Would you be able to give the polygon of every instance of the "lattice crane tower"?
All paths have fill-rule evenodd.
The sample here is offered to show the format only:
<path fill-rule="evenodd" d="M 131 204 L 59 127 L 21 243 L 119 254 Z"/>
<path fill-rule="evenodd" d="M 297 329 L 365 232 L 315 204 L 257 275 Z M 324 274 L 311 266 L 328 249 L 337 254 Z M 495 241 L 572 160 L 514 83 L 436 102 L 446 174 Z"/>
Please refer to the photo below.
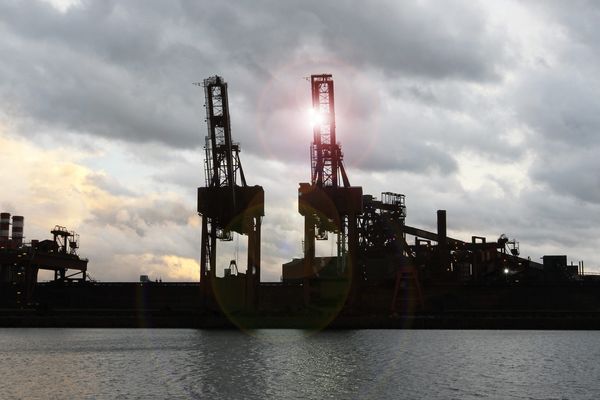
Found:
<path fill-rule="evenodd" d="M 304 216 L 304 277 L 303 282 L 305 303 L 310 303 L 310 282 L 317 274 L 315 266 L 315 239 L 327 239 L 327 232 L 336 232 L 339 236 L 337 258 L 343 265 L 341 276 L 352 280 L 354 288 L 360 279 L 356 260 L 358 240 L 357 225 L 357 217 L 362 211 L 362 187 L 351 187 L 343 165 L 343 154 L 336 138 L 334 83 L 331 74 L 311 75 L 312 110 L 314 119 L 313 132 L 314 136 L 311 145 L 311 182 L 299 184 L 299 213 Z"/>
<path fill-rule="evenodd" d="M 217 239 L 224 241 L 232 240 L 232 231 L 248 236 L 248 251 L 246 276 L 247 284 L 246 300 L 250 303 L 255 303 L 257 290 L 260 280 L 260 246 L 261 222 L 264 215 L 264 192 L 262 186 L 247 186 L 239 155 L 240 145 L 232 141 L 227 84 L 220 76 L 214 76 L 203 80 L 205 94 L 206 120 L 208 131 L 205 144 L 205 187 L 198 188 L 198 212 L 202 217 L 202 226 L 200 272 L 203 287 L 208 290 L 209 283 L 216 278 L 216 255 Z"/>

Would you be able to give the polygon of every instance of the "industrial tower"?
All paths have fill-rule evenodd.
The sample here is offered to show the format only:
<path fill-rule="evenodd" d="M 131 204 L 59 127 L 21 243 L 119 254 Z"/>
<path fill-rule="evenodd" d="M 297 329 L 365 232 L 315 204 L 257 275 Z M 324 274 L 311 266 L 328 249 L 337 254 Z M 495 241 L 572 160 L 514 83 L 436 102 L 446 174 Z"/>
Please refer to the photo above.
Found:
<path fill-rule="evenodd" d="M 232 231 L 248 236 L 245 302 L 247 307 L 251 308 L 256 305 L 260 278 L 260 248 L 261 224 L 264 213 L 264 192 L 262 186 L 247 186 L 239 155 L 240 145 L 232 142 L 227 87 L 227 83 L 219 76 L 214 76 L 204 80 L 206 119 L 208 130 L 205 147 L 205 187 L 198 188 L 198 212 L 202 219 L 200 278 L 204 296 L 208 295 L 216 280 L 216 263 L 217 239 L 224 241 L 232 241 Z"/>
<path fill-rule="evenodd" d="M 342 264 L 341 273 L 346 278 L 351 279 L 354 294 L 359 280 L 359 271 L 356 260 L 358 247 L 357 216 L 362 212 L 362 187 L 351 187 L 343 163 L 343 154 L 336 138 L 334 83 L 330 73 L 310 76 L 312 99 L 312 109 L 315 121 L 313 128 L 313 141 L 310 148 L 311 160 L 311 182 L 299 184 L 299 212 L 304 218 L 304 276 L 303 280 L 304 300 L 306 304 L 310 303 L 311 291 L 311 279 L 316 275 L 315 262 L 315 240 L 327 240 L 327 231 L 338 234 L 337 260 Z"/>
<path fill-rule="evenodd" d="M 12 216 L 12 236 L 9 236 L 10 220 L 10 213 L 2 212 L 0 216 L 0 285 L 9 284 L 14 293 L 15 304 L 22 307 L 31 303 L 37 282 L 39 270 L 54 271 L 54 284 L 85 282 L 87 277 L 87 268 L 88 260 L 80 257 L 77 253 L 79 246 L 79 234 L 57 225 L 51 232 L 54 239 L 24 241 L 24 216 Z"/>

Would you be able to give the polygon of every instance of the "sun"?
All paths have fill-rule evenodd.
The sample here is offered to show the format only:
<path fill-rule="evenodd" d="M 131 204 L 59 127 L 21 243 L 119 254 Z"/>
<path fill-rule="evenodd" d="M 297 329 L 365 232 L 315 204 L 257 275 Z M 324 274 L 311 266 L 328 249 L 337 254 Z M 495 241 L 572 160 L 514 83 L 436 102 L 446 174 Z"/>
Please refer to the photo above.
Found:
<path fill-rule="evenodd" d="M 317 126 L 323 125 L 326 119 L 324 114 L 318 110 L 317 110 L 313 108 L 309 108 L 307 111 L 310 125 L 313 128 Z"/>

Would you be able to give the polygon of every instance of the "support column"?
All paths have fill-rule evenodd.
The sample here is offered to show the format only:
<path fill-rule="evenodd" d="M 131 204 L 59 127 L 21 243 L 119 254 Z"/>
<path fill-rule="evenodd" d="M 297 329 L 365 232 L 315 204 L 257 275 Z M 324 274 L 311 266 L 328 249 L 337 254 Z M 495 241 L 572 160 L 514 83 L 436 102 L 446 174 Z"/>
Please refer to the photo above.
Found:
<path fill-rule="evenodd" d="M 31 303 L 33 299 L 33 295 L 35 288 L 37 282 L 38 270 L 37 266 L 34 266 L 30 264 L 25 268 L 24 294 L 23 298 L 24 298 L 25 305 Z"/>
<path fill-rule="evenodd" d="M 210 252 L 209 256 L 210 260 L 210 269 L 209 273 L 210 277 L 209 282 L 213 283 L 216 276 L 216 250 L 217 234 L 215 224 L 211 222 L 210 227 Z"/>
<path fill-rule="evenodd" d="M 450 267 L 448 242 L 447 237 L 446 214 L 446 210 L 437 210 L 437 217 L 438 251 L 439 267 L 441 272 L 446 273 Z"/>
<path fill-rule="evenodd" d="M 256 228 L 255 237 L 255 264 L 256 270 L 255 277 L 255 281 L 254 283 L 257 290 L 256 294 L 257 304 L 258 302 L 258 288 L 260 287 L 261 277 L 261 233 L 262 217 L 258 216 L 260 217 L 256 217 L 256 221 L 255 224 Z"/>
<path fill-rule="evenodd" d="M 246 283 L 246 308 L 252 310 L 256 309 L 258 304 L 258 289 L 260 281 L 260 237 L 261 221 L 260 217 L 255 218 L 251 217 L 248 223 L 248 245 L 247 260 Z"/>
<path fill-rule="evenodd" d="M 206 217 L 202 217 L 201 243 L 200 268 L 200 281 L 202 284 L 206 283 L 207 271 L 207 266 L 206 264 L 208 255 L 210 251 L 209 245 L 208 230 L 208 225 Z"/>
<path fill-rule="evenodd" d="M 206 306 L 210 283 L 209 278 L 207 272 L 207 262 L 210 252 L 209 234 L 208 229 L 208 224 L 207 217 L 203 216 L 202 217 L 201 244 L 200 269 L 200 286 L 202 306 Z"/>
<path fill-rule="evenodd" d="M 358 261 L 358 237 L 357 216 L 353 214 L 348 216 L 348 267 L 351 274 L 351 278 L 349 300 L 349 305 L 354 305 L 358 299 L 358 295 L 362 285 L 362 273 Z"/>
<path fill-rule="evenodd" d="M 304 305 L 310 305 L 310 279 L 313 275 L 313 271 L 315 255 L 315 237 L 314 228 L 315 224 L 314 217 L 308 213 L 304 219 L 304 243 L 303 278 L 303 285 Z"/>

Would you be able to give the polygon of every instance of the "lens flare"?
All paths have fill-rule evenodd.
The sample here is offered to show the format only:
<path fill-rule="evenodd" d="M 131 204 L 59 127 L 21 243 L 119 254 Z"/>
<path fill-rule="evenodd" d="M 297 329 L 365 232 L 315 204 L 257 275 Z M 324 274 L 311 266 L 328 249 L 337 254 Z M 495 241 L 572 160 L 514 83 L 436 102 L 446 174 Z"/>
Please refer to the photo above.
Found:
<path fill-rule="evenodd" d="M 315 127 L 323 124 L 326 120 L 325 115 L 321 112 L 313 108 L 309 108 L 308 110 L 308 114 L 310 123 L 310 127 L 314 128 Z"/>

